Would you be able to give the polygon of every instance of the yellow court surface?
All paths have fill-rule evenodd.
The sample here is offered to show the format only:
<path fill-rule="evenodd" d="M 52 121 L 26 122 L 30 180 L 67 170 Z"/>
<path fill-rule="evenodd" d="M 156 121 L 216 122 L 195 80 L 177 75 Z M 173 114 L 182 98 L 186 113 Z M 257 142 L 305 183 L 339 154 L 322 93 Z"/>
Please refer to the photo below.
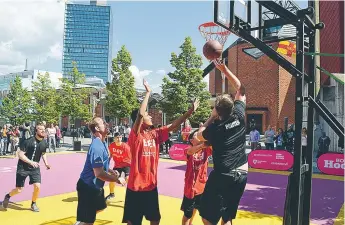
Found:
<path fill-rule="evenodd" d="M 70 225 L 74 224 L 76 219 L 77 197 L 77 193 L 75 192 L 42 198 L 37 201 L 41 211 L 38 213 L 34 213 L 29 209 L 31 201 L 25 201 L 17 203 L 11 203 L 6 211 L 0 211 L 1 225 Z M 97 215 L 97 220 L 94 225 L 103 225 L 107 224 L 112 225 L 118 225 L 122 224 L 123 207 L 125 196 L 125 188 L 121 187 L 116 187 L 116 198 L 108 203 L 108 208 Z M 160 207 L 162 216 L 161 225 L 176 225 L 180 224 L 183 213 L 179 210 L 181 203 L 181 199 L 164 196 L 160 196 Z M 238 211 L 237 218 L 234 222 L 235 225 L 282 225 L 282 218 L 275 216 L 243 211 Z M 201 225 L 202 223 L 198 213 L 192 225 Z M 143 225 L 149 225 L 148 221 L 144 220 Z M 104 187 L 107 194 L 108 192 L 108 187 Z"/>

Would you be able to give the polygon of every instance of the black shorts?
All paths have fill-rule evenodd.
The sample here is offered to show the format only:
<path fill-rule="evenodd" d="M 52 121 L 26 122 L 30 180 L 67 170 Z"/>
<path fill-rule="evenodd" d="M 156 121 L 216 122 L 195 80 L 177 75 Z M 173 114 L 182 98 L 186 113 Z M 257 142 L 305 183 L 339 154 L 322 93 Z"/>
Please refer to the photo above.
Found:
<path fill-rule="evenodd" d="M 239 203 L 244 191 L 247 181 L 247 172 L 234 172 L 233 176 L 230 176 L 219 174 L 214 171 L 212 171 L 209 176 L 202 196 L 201 201 L 199 212 L 201 217 L 207 220 L 213 224 L 217 224 L 221 217 L 225 223 L 229 221 L 236 218 Z"/>
<path fill-rule="evenodd" d="M 113 170 L 119 172 L 120 176 L 121 176 L 123 172 L 125 175 L 125 177 L 128 177 L 130 172 L 130 167 L 129 166 L 127 167 L 117 168 L 113 168 Z"/>
<path fill-rule="evenodd" d="M 150 221 L 160 221 L 161 217 L 159 208 L 158 193 L 157 187 L 150 191 L 133 191 L 127 188 L 124 207 L 124 212 L 123 219 L 122 223 L 126 223 L 130 222 L 134 225 L 141 225 L 143 217 Z"/>
<path fill-rule="evenodd" d="M 96 219 L 96 215 L 97 211 L 99 211 L 103 210 L 107 207 L 105 199 L 104 192 L 103 188 L 99 189 L 94 188 L 89 186 L 85 182 L 80 179 L 79 180 L 77 184 L 78 201 L 77 212 L 77 221 L 83 222 L 86 223 L 94 223 Z"/>
<path fill-rule="evenodd" d="M 194 209 L 199 209 L 200 205 L 200 200 L 202 195 L 195 195 L 193 199 L 187 198 L 185 195 L 182 202 L 181 209 L 184 213 L 184 216 L 189 219 L 192 217 Z"/>
<path fill-rule="evenodd" d="M 41 183 L 41 177 L 40 168 L 24 169 L 23 167 L 19 166 L 18 166 L 16 174 L 16 187 L 24 187 L 25 181 L 28 176 L 30 180 L 29 183 L 31 185 L 35 183 Z"/>

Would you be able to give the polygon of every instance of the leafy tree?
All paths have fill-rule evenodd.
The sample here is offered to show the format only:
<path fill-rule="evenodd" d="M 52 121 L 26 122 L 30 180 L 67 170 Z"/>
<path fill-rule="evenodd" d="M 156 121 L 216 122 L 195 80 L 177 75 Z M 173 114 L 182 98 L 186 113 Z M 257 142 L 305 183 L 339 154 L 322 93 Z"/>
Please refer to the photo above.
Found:
<path fill-rule="evenodd" d="M 60 105 L 59 97 L 55 88 L 52 86 L 49 73 L 47 73 L 38 75 L 38 80 L 33 82 L 32 83 L 33 90 L 32 93 L 34 103 L 33 104 L 34 119 L 38 121 L 45 121 L 48 123 L 57 123 L 59 119 L 60 113 L 60 107 L 57 105 Z"/>
<path fill-rule="evenodd" d="M 90 90 L 86 88 L 79 86 L 85 82 L 85 74 L 79 72 L 76 63 L 72 62 L 73 67 L 70 73 L 68 78 L 63 79 L 60 94 L 60 99 L 58 107 L 60 107 L 62 116 L 69 116 L 73 125 L 76 119 L 82 119 L 88 121 L 91 119 L 92 115 L 89 104 L 88 106 L 85 101 L 86 101 L 90 94 Z"/>
<path fill-rule="evenodd" d="M 113 79 L 111 83 L 107 83 L 106 90 L 107 88 L 107 93 L 105 107 L 106 105 L 106 111 L 112 116 L 118 118 L 123 118 L 129 116 L 132 111 L 136 108 L 138 108 L 138 102 L 134 85 L 135 81 L 133 76 L 129 68 L 132 63 L 132 59 L 130 54 L 126 48 L 122 46 L 116 57 L 112 61 Z"/>
<path fill-rule="evenodd" d="M 10 83 L 10 89 L 9 93 L 2 101 L 0 108 L 0 112 L 3 117 L 9 119 L 10 123 L 16 125 L 20 125 L 26 122 L 30 122 L 32 119 L 31 111 L 32 103 L 32 99 L 31 95 L 28 90 L 23 88 L 21 78 L 17 75 L 13 82 Z"/>
<path fill-rule="evenodd" d="M 169 78 L 165 77 L 163 78 L 162 91 L 163 99 L 160 104 L 164 112 L 166 113 L 169 120 L 173 119 L 184 113 L 188 108 L 190 106 L 191 100 L 197 97 L 200 99 L 200 105 L 197 111 L 192 116 L 190 119 L 193 124 L 195 124 L 206 121 L 210 115 L 211 109 L 208 100 L 210 99 L 210 95 L 206 88 L 206 84 L 202 79 L 203 70 L 201 68 L 202 64 L 202 60 L 201 56 L 196 54 L 196 48 L 192 45 L 192 41 L 190 37 L 186 37 L 184 43 L 180 46 L 181 52 L 179 55 L 172 53 L 170 63 L 176 70 L 168 74 Z"/>

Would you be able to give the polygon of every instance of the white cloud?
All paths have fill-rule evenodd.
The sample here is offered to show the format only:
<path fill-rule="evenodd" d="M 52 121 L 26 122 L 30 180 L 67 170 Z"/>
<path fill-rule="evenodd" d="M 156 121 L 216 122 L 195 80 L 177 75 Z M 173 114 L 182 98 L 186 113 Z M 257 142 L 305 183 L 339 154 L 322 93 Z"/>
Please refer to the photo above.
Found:
<path fill-rule="evenodd" d="M 156 73 L 157 74 L 163 76 L 161 75 L 166 75 L 166 71 L 163 69 L 159 69 L 161 70 L 157 70 Z"/>
<path fill-rule="evenodd" d="M 25 59 L 29 60 L 29 68 L 33 68 L 39 64 L 46 62 L 49 58 L 61 60 L 62 54 L 62 48 L 64 20 L 64 3 L 56 0 L 45 0 L 43 1 L 1 1 L 0 14 L 0 74 L 12 72 L 17 72 L 18 67 L 24 69 Z"/>
<path fill-rule="evenodd" d="M 154 71 L 148 70 L 146 70 L 140 71 L 138 67 L 134 65 L 131 65 L 129 68 L 130 72 L 131 70 L 133 77 L 134 75 L 135 81 L 135 87 L 138 88 L 143 88 L 143 87 L 142 83 L 145 76 L 147 76 L 153 72 Z"/>

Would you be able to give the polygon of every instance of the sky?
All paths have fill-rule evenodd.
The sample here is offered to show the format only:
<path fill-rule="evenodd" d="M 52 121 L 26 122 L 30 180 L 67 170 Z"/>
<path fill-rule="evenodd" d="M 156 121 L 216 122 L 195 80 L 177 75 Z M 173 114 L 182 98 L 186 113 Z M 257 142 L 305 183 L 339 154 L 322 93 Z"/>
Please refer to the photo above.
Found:
<path fill-rule="evenodd" d="M 167 73 L 175 70 L 170 64 L 171 52 L 180 53 L 179 47 L 187 36 L 191 37 L 198 54 L 202 55 L 202 48 L 205 42 L 198 29 L 199 25 L 213 20 L 213 1 L 153 1 L 149 2 L 143 1 L 136 2 L 132 1 L 107 1 L 112 8 L 113 20 L 113 47 L 112 52 L 114 57 L 123 44 L 131 54 L 133 63 L 130 69 L 136 80 L 136 87 L 142 88 L 142 79 L 146 78 L 154 91 L 159 92 L 162 79 Z M 0 75 L 25 70 L 25 59 L 28 59 L 28 69 L 38 69 L 55 72 L 62 72 L 62 51 L 64 20 L 64 2 L 60 0 L 0 0 Z M 225 45 L 226 47 L 238 38 L 234 35 L 230 35 Z M 202 69 L 210 63 L 202 56 L 204 62 Z M 305 2 L 297 2 L 303 6 Z M 74 0 L 79 4 L 84 2 Z M 204 80 L 208 82 L 208 75 Z"/>

